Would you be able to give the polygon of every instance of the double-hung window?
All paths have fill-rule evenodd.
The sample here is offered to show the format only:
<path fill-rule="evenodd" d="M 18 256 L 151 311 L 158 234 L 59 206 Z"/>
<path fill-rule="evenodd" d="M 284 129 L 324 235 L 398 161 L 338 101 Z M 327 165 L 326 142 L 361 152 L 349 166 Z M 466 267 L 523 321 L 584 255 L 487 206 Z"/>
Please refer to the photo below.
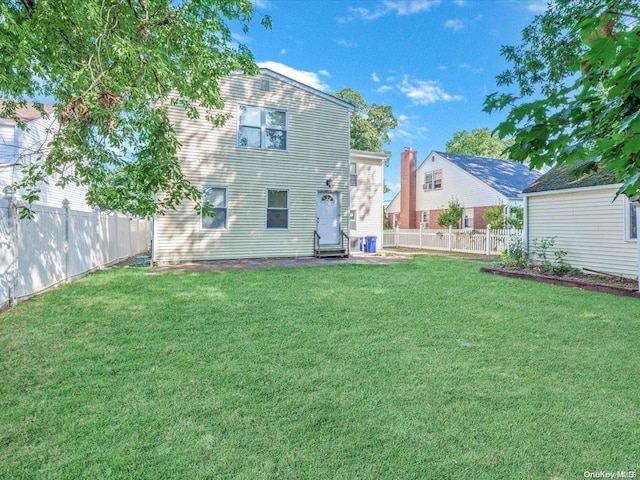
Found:
<path fill-rule="evenodd" d="M 357 213 L 355 209 L 349 211 L 349 227 L 351 231 L 356 231 L 357 229 Z"/>
<path fill-rule="evenodd" d="M 283 150 L 287 150 L 287 112 L 283 110 L 252 106 L 241 105 L 239 108 L 239 123 L 237 145 L 243 147 Z"/>
<path fill-rule="evenodd" d="M 425 181 L 423 187 L 424 190 L 431 190 L 442 189 L 442 170 L 434 170 L 436 171 L 425 172 Z"/>
<path fill-rule="evenodd" d="M 463 215 L 463 228 L 473 228 L 474 217 L 473 214 L 474 213 L 473 209 L 465 209 Z"/>
<path fill-rule="evenodd" d="M 632 204 L 629 200 L 625 198 L 625 207 L 626 218 L 625 220 L 626 230 L 625 234 L 626 240 L 638 240 L 637 208 L 638 208 L 637 204 Z"/>
<path fill-rule="evenodd" d="M 202 190 L 202 202 L 201 223 L 202 229 L 215 230 L 227 229 L 227 187 L 222 187 L 204 186 Z"/>
<path fill-rule="evenodd" d="M 429 229 L 429 222 L 430 212 L 428 211 L 423 211 L 422 214 L 422 228 L 427 229 Z"/>
<path fill-rule="evenodd" d="M 289 225 L 288 220 L 289 207 L 288 200 L 288 190 L 283 190 L 267 189 L 267 205 L 266 228 L 269 229 L 287 229 Z"/>
<path fill-rule="evenodd" d="M 358 180 L 357 163 L 350 163 L 349 184 L 351 186 L 357 186 L 358 184 Z"/>

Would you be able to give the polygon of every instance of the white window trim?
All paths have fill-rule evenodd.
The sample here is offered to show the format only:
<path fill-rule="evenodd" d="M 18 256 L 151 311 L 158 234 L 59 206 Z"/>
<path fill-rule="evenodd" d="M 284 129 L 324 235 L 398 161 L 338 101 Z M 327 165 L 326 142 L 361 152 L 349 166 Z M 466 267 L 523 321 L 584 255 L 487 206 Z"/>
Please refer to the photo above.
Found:
<path fill-rule="evenodd" d="M 203 227 L 203 211 L 200 212 L 200 230 L 204 232 L 220 232 L 228 230 L 229 214 L 229 187 L 224 185 L 206 184 L 201 186 L 201 192 L 204 193 L 203 191 L 205 188 L 224 189 L 225 191 L 225 206 L 224 208 L 226 212 L 225 220 L 225 224 L 224 228 L 207 228 Z M 220 206 L 216 208 L 221 208 Z"/>
<path fill-rule="evenodd" d="M 430 211 L 428 210 L 426 211 L 422 211 L 421 220 L 422 220 L 421 223 L 422 228 L 424 228 L 429 229 L 429 225 Z M 426 222 L 425 220 L 426 217 Z"/>
<path fill-rule="evenodd" d="M 259 150 L 284 152 L 288 151 L 289 143 L 289 110 L 284 108 L 245 104 L 238 104 L 237 109 L 236 145 L 238 148 Z M 239 145 L 239 132 L 241 127 L 246 125 L 240 124 L 241 112 L 241 107 L 248 107 L 260 109 L 260 124 L 261 147 L 247 146 Z M 284 131 L 286 140 L 285 141 L 286 149 L 267 148 L 261 145 L 266 145 L 266 130 L 267 130 L 265 118 L 265 110 L 270 110 L 281 111 L 285 113 L 285 126 L 284 130 L 280 129 L 270 129 L 273 130 L 277 130 Z M 256 128 L 258 127 L 251 126 L 251 128 Z"/>
<path fill-rule="evenodd" d="M 358 186 L 358 164 L 355 162 L 350 162 L 349 169 L 349 186 L 353 186 L 354 187 Z M 353 165 L 355 172 L 351 172 Z M 352 179 L 354 179 L 353 183 Z"/>
<path fill-rule="evenodd" d="M 357 210 L 355 209 L 350 209 L 349 212 L 349 225 L 350 231 L 357 231 Z M 351 220 L 351 216 L 353 213 L 353 221 Z M 354 226 L 353 227 L 353 228 L 350 227 Z"/>
<path fill-rule="evenodd" d="M 630 242 L 638 242 L 637 236 L 634 238 L 631 237 L 631 217 L 632 207 L 631 203 L 626 195 L 624 198 L 624 235 L 625 241 Z M 638 230 L 638 225 L 636 225 L 636 233 Z M 636 221 L 637 219 L 637 213 L 636 215 Z M 636 205 L 636 210 L 638 207 Z"/>
<path fill-rule="evenodd" d="M 265 216 L 265 230 L 272 231 L 285 231 L 290 229 L 291 220 L 290 211 L 290 190 L 285 188 L 275 187 L 267 187 L 265 190 L 265 208 L 264 212 Z M 268 227 L 268 210 L 270 209 L 268 205 L 268 200 L 269 190 L 278 191 L 283 191 L 287 192 L 287 205 L 286 209 L 287 213 L 287 228 L 275 227 Z M 280 208 L 277 210 L 286 210 L 281 208 Z M 274 210 L 277 208 L 273 208 Z"/>
<path fill-rule="evenodd" d="M 428 191 L 441 190 L 443 181 L 443 173 L 441 169 L 434 170 L 428 171 L 424 173 L 424 179 L 423 190 Z M 438 187 L 435 186 L 436 178 L 434 177 L 439 173 L 440 186 Z M 430 177 L 430 180 L 427 180 L 428 176 Z"/>

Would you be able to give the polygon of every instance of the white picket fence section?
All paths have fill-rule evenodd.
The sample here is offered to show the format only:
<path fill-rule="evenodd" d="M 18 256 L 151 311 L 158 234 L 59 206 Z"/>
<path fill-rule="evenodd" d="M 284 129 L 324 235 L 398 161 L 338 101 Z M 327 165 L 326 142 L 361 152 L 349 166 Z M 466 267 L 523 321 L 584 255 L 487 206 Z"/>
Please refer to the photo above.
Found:
<path fill-rule="evenodd" d="M 149 249 L 151 224 L 150 220 L 134 218 L 122 215 L 70 210 L 68 204 L 60 208 L 34 205 L 32 209 L 34 215 L 33 219 L 19 219 L 17 207 L 11 202 L 11 197 L 0 198 L 0 309 L 60 283 L 67 282 L 83 274 L 112 264 Z"/>
<path fill-rule="evenodd" d="M 399 229 L 383 231 L 383 248 L 406 248 L 491 255 L 500 255 L 512 242 L 522 238 L 522 231 L 513 229 L 497 230 L 485 229 L 481 230 L 471 229 Z"/>

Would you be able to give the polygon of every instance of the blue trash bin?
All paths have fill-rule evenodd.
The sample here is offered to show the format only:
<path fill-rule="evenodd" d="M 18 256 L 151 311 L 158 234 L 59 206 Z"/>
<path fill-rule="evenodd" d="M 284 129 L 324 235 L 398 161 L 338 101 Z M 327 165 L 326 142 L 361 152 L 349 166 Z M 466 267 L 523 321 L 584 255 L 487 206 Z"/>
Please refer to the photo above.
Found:
<path fill-rule="evenodd" d="M 366 237 L 367 241 L 367 250 L 365 250 L 369 253 L 375 253 L 376 251 L 376 247 L 377 237 L 375 236 L 369 236 L 371 237 Z"/>

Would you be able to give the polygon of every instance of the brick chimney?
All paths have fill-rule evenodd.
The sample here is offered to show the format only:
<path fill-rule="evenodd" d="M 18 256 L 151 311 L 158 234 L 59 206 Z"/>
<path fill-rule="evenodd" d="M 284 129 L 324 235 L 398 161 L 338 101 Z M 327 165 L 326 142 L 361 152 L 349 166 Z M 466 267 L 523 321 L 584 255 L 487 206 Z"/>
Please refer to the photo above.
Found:
<path fill-rule="evenodd" d="M 417 228 L 416 217 L 416 162 L 417 152 L 409 147 L 405 147 L 401 155 L 400 204 L 400 212 L 398 220 L 398 227 L 402 229 L 413 229 Z"/>

